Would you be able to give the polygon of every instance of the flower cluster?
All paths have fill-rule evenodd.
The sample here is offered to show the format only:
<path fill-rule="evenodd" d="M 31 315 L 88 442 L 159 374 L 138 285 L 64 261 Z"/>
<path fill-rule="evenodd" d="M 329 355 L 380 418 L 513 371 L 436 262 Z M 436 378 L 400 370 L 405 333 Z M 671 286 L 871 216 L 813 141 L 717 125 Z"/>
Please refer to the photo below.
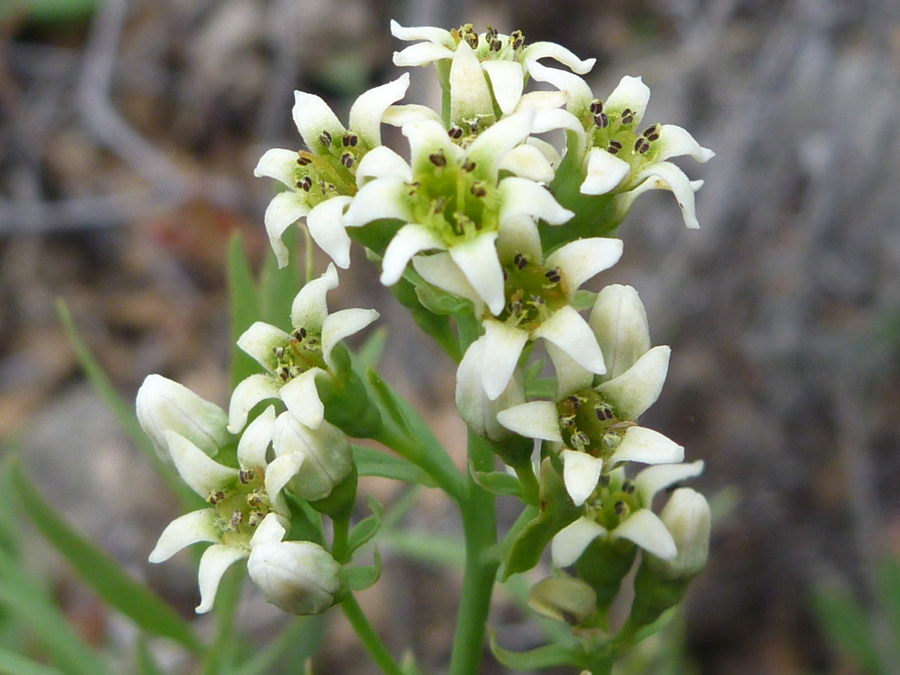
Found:
<path fill-rule="evenodd" d="M 281 240 L 287 228 L 304 218 L 310 237 L 333 261 L 322 276 L 305 285 L 294 301 L 288 330 L 257 321 L 237 341 L 262 369 L 237 384 L 227 412 L 158 375 L 148 378 L 138 397 L 138 416 L 160 453 L 210 506 L 173 521 L 150 558 L 160 562 L 194 541 L 212 542 L 200 561 L 201 611 L 209 610 L 224 569 L 246 558 L 250 575 L 269 601 L 293 613 L 320 613 L 339 600 L 347 587 L 345 544 L 297 535 L 298 502 L 333 517 L 355 499 L 356 471 L 347 435 L 366 436 L 353 421 L 359 397 L 369 396 L 339 343 L 378 318 L 373 310 L 348 309 L 329 314 L 324 296 L 338 284 L 336 267 L 347 268 L 354 239 L 381 265 L 380 277 L 444 347 L 455 326 L 448 352 L 459 360 L 455 399 L 462 418 L 516 472 L 516 493 L 538 513 L 507 546 L 506 575 L 533 567 L 548 546 L 558 575 L 535 588 L 534 604 L 581 627 L 603 626 L 607 608 L 640 548 L 645 565 L 635 611 L 648 621 L 665 608 L 642 589 L 685 582 L 705 564 L 710 512 L 703 496 L 687 488 L 676 488 L 659 516 L 653 509 L 656 493 L 702 473 L 703 462 L 684 463 L 684 447 L 639 422 L 661 393 L 671 355 L 668 346 L 652 347 L 646 313 L 634 288 L 612 284 L 595 294 L 581 287 L 616 264 L 624 252 L 622 240 L 611 237 L 641 193 L 662 188 L 675 194 L 687 227 L 698 227 L 693 196 L 700 185 L 669 160 L 684 155 L 704 163 L 714 155 L 677 125 L 642 125 L 650 91 L 639 78 L 627 77 L 602 101 L 583 78 L 594 64 L 551 42 L 528 44 L 520 31 L 505 36 L 496 30 L 408 28 L 392 23 L 394 36 L 413 43 L 394 55 L 396 66 L 435 66 L 445 94 L 443 112 L 401 103 L 410 82 L 407 74 L 361 95 L 351 107 L 346 128 L 321 98 L 297 91 L 293 117 L 306 148 L 268 150 L 254 172 L 284 184 L 265 212 L 265 224 L 278 265 L 285 266 L 292 254 Z M 408 153 L 382 145 L 381 124 L 399 126 Z M 380 416 L 395 420 L 405 415 L 382 387 Z M 415 452 L 410 455 L 426 473 L 436 465 Z M 552 131 L 566 143 L 556 148 L 543 137 Z M 552 88 L 526 91 L 530 82 L 547 83 Z M 545 351 L 553 367 L 545 369 L 539 350 Z"/>

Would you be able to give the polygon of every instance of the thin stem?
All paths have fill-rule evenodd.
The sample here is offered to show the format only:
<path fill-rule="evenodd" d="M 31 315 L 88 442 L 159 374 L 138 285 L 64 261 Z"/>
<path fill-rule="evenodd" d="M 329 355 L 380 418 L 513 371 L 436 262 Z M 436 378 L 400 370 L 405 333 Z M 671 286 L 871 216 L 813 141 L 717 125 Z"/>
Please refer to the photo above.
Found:
<path fill-rule="evenodd" d="M 299 229 L 301 229 L 304 235 L 305 272 L 305 280 L 307 284 L 315 278 L 314 247 L 312 238 L 307 226 Z"/>
<path fill-rule="evenodd" d="M 396 452 L 406 459 L 416 464 L 432 477 L 438 485 L 442 489 L 453 499 L 458 503 L 465 499 L 467 488 L 466 483 L 447 453 L 441 448 L 441 452 L 435 452 L 433 448 L 417 439 L 411 439 L 396 429 L 393 425 L 385 424 L 375 439 Z"/>
<path fill-rule="evenodd" d="M 508 552 L 514 540 L 521 530 L 532 520 L 537 516 L 539 510 L 537 506 L 533 505 L 527 505 L 523 510 L 517 520 L 501 540 L 490 550 L 489 555 L 501 562 L 505 559 Z"/>
<path fill-rule="evenodd" d="M 486 554 L 497 543 L 495 496 L 480 488 L 468 477 L 467 498 L 460 503 L 466 547 L 466 561 L 461 602 L 457 620 L 457 627 L 450 665 L 450 675 L 474 675 L 479 673 L 486 633 L 486 624 L 491 603 L 492 591 L 500 559 Z M 494 462 L 494 455 L 489 446 L 480 438 L 469 432 L 469 458 L 476 471 L 490 471 Z"/>
<path fill-rule="evenodd" d="M 404 675 L 403 671 L 375 632 L 352 593 L 348 593 L 341 603 L 341 608 L 359 638 L 380 670 L 387 675 Z"/>
<path fill-rule="evenodd" d="M 348 541 L 350 521 L 350 517 L 333 519 L 333 529 L 332 554 L 336 561 L 340 563 L 348 562 Z"/>

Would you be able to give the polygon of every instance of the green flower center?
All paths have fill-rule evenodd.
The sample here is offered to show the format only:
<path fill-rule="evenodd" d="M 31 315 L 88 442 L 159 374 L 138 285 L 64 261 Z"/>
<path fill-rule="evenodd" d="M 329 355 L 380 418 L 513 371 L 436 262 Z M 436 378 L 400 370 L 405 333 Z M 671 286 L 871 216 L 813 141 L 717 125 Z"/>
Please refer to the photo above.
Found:
<path fill-rule="evenodd" d="M 647 166 L 656 163 L 659 152 L 658 142 L 660 135 L 660 124 L 654 124 L 641 131 L 637 129 L 635 122 L 635 112 L 627 107 L 621 110 L 606 110 L 602 101 L 596 99 L 590 103 L 590 115 L 581 120 L 592 142 L 592 147 L 604 149 L 611 154 L 629 163 L 632 168 L 632 175 L 638 173 Z"/>
<path fill-rule="evenodd" d="M 613 407 L 596 390 L 588 389 L 566 397 L 557 403 L 560 429 L 565 445 L 574 450 L 587 453 L 604 460 L 604 469 L 608 469 L 608 461 L 615 451 L 628 428 L 635 423 L 618 418 Z"/>
<path fill-rule="evenodd" d="M 459 164 L 440 150 L 428 157 L 429 165 L 417 172 L 416 180 L 409 184 L 409 197 L 416 222 L 426 226 L 438 235 L 448 247 L 475 239 L 481 233 L 498 231 L 500 198 L 497 186 L 478 178 L 475 171 L 477 165 L 469 159 Z"/>
<path fill-rule="evenodd" d="M 290 339 L 284 346 L 275 346 L 272 350 L 276 360 L 275 375 L 284 383 L 315 367 L 326 369 L 327 367 L 323 357 L 320 336 L 309 331 L 304 327 L 299 327 L 291 334 Z"/>
<path fill-rule="evenodd" d="M 255 467 L 249 469 L 241 470 L 235 483 L 211 494 L 207 500 L 215 509 L 217 514 L 215 523 L 222 535 L 222 542 L 231 545 L 248 545 L 251 537 L 267 514 L 273 510 L 265 488 L 265 467 Z"/>
<path fill-rule="evenodd" d="M 529 260 L 527 256 L 519 253 L 514 258 L 511 264 L 504 265 L 505 293 L 507 304 L 497 319 L 513 326 L 531 332 L 554 313 L 568 304 L 567 285 L 559 268 L 548 268 L 540 263 Z"/>
<path fill-rule="evenodd" d="M 636 492 L 636 488 L 634 482 L 630 480 L 611 480 L 609 476 L 603 475 L 600 480 L 598 487 L 587 503 L 587 517 L 590 517 L 608 530 L 614 529 L 632 513 L 641 508 Z"/>
<path fill-rule="evenodd" d="M 462 41 L 466 41 L 481 61 L 488 60 L 517 60 L 526 43 L 522 31 L 518 30 L 514 31 L 508 36 L 501 34 L 489 24 L 484 34 L 480 36 L 474 29 L 473 24 L 469 23 L 463 25 L 456 29 L 451 30 L 451 34 L 457 45 Z"/>
<path fill-rule="evenodd" d="M 341 195 L 352 196 L 357 192 L 355 174 L 359 161 L 368 149 L 363 141 L 354 132 L 348 132 L 341 138 L 335 139 L 327 132 L 323 132 L 319 139 L 325 147 L 325 154 L 317 154 L 307 151 L 299 151 L 297 161 L 292 175 L 295 189 L 304 193 L 309 205 L 313 207 L 332 197 Z"/>

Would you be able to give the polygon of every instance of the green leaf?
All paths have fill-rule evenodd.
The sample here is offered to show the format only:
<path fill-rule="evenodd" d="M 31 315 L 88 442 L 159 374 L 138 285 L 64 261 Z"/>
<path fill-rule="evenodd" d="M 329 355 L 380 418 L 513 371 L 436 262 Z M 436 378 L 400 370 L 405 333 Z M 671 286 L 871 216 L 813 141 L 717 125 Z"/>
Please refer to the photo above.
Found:
<path fill-rule="evenodd" d="M 21 530 L 18 511 L 14 498 L 14 478 L 9 468 L 9 462 L 3 461 L 0 465 L 0 550 L 9 554 L 14 557 L 18 555 L 20 544 Z"/>
<path fill-rule="evenodd" d="M 374 550 L 374 563 L 370 566 L 356 566 L 344 567 L 343 571 L 349 587 L 354 592 L 365 590 L 375 584 L 380 577 L 382 569 L 382 562 L 377 546 Z"/>
<path fill-rule="evenodd" d="M 99 0 L 14 0 L 10 2 L 4 2 L 0 7 L 0 18 L 21 13 L 28 20 L 38 23 L 58 24 L 72 22 L 89 18 L 96 11 Z"/>
<path fill-rule="evenodd" d="M 259 367 L 255 360 L 236 346 L 237 339 L 261 316 L 258 295 L 251 268 L 244 249 L 241 236 L 236 232 L 230 240 L 227 267 L 230 314 L 230 328 L 232 341 L 231 356 L 231 381 L 234 386 L 247 377 L 259 371 Z"/>
<path fill-rule="evenodd" d="M 386 328 L 380 327 L 370 332 L 362 346 L 355 354 L 351 353 L 351 359 L 353 363 L 353 368 L 361 378 L 364 378 L 368 368 L 377 368 L 379 362 L 387 344 L 388 332 Z"/>
<path fill-rule="evenodd" d="M 351 531 L 348 538 L 348 550 L 350 556 L 362 546 L 369 542 L 377 533 L 382 526 L 384 511 L 383 507 L 371 494 L 368 499 L 368 505 L 373 515 L 364 519 L 355 526 Z"/>
<path fill-rule="evenodd" d="M 353 457 L 360 476 L 376 476 L 408 483 L 413 483 L 433 488 L 437 486 L 433 479 L 420 468 L 407 460 L 380 450 L 363 446 L 353 445 Z"/>
<path fill-rule="evenodd" d="M 455 362 L 459 362 L 462 356 L 449 316 L 432 312 L 423 305 L 418 296 L 416 286 L 405 277 L 389 288 L 391 293 L 401 304 L 409 310 L 412 317 L 421 330 L 433 338 L 436 342 Z M 407 276 L 415 274 L 407 271 Z"/>
<path fill-rule="evenodd" d="M 415 530 L 402 530 L 384 534 L 379 538 L 379 542 L 382 546 L 413 560 L 434 564 L 443 567 L 451 566 L 462 570 L 465 565 L 465 542 L 460 538 L 448 536 L 439 536 L 427 531 Z"/>
<path fill-rule="evenodd" d="M 324 615 L 298 617 L 290 622 L 280 634 L 263 647 L 255 651 L 253 656 L 236 669 L 231 671 L 230 675 L 266 675 L 273 673 L 294 672 L 291 667 L 305 662 L 317 652 L 322 642 L 325 624 Z"/>
<path fill-rule="evenodd" d="M 812 597 L 815 614 L 820 626 L 834 647 L 853 659 L 860 668 L 869 675 L 884 673 L 865 613 L 858 602 L 845 590 L 822 588 L 815 589 Z"/>
<path fill-rule="evenodd" d="M 498 645 L 495 632 L 489 628 L 490 645 L 492 653 L 501 664 L 514 671 L 521 672 L 557 666 L 574 665 L 577 661 L 576 655 L 569 649 L 561 645 L 555 644 L 548 645 L 524 652 L 515 652 L 504 649 Z"/>
<path fill-rule="evenodd" d="M 24 573 L 7 555 L 0 553 L 0 603 L 32 630 L 51 658 L 67 675 L 113 675 L 103 659 L 79 638 L 48 594 L 33 580 Z"/>
<path fill-rule="evenodd" d="M 260 316 L 261 320 L 283 329 L 289 329 L 293 300 L 302 286 L 301 278 L 296 261 L 298 227 L 287 229 L 282 238 L 289 251 L 294 252 L 289 258 L 288 265 L 280 269 L 274 256 L 270 251 L 264 264 L 260 282 Z"/>
<path fill-rule="evenodd" d="M 203 500 L 197 495 L 168 467 L 160 459 L 152 443 L 139 424 L 132 401 L 126 402 L 113 385 L 100 364 L 82 339 L 75 325 L 71 314 L 65 302 L 61 298 L 56 301 L 57 314 L 72 345 L 82 369 L 96 391 L 102 397 L 126 432 L 135 444 L 141 450 L 157 473 L 178 498 L 184 510 L 193 510 L 204 504 Z"/>
<path fill-rule="evenodd" d="M 38 663 L 18 654 L 2 649 L 0 649 L 0 672 L 4 675 L 65 675 L 63 672 L 52 667 Z"/>
<path fill-rule="evenodd" d="M 502 495 L 521 496 L 521 483 L 517 477 L 503 472 L 485 472 L 477 471 L 469 464 L 470 473 L 475 483 L 487 491 L 497 495 Z"/>
<path fill-rule="evenodd" d="M 555 378 L 541 378 L 526 383 L 526 398 L 530 400 L 535 398 L 552 399 L 556 396 L 557 383 Z"/>
<path fill-rule="evenodd" d="M 136 661 L 139 675 L 165 675 L 165 673 L 156 662 L 151 651 L 147 646 L 144 636 L 140 636 L 136 645 Z"/>
<path fill-rule="evenodd" d="M 413 430 L 404 413 L 404 407 L 402 403 L 402 398 L 395 394 L 388 384 L 374 371 L 371 367 L 366 373 L 366 381 L 371 388 L 381 411 L 386 414 L 389 420 L 406 435 L 413 435 Z"/>
<path fill-rule="evenodd" d="M 900 644 L 900 561 L 893 558 L 883 558 L 878 565 L 879 586 L 886 612 L 891 621 L 896 644 Z"/>
<path fill-rule="evenodd" d="M 117 562 L 69 526 L 48 503 L 42 499 L 19 464 L 15 463 L 11 467 L 15 477 L 17 495 L 25 511 L 40 531 L 79 573 L 84 581 L 111 605 L 127 616 L 148 633 L 172 639 L 188 649 L 197 652 L 202 650 L 189 625 L 170 607 L 150 590 L 132 579 Z"/>

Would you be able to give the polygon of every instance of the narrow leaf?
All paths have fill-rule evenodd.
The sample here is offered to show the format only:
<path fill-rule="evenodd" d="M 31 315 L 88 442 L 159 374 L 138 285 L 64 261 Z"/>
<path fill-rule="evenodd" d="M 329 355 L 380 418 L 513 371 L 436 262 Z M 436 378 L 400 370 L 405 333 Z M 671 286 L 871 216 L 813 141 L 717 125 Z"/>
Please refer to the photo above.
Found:
<path fill-rule="evenodd" d="M 462 539 L 446 536 L 439 536 L 427 531 L 411 530 L 393 531 L 382 535 L 379 539 L 380 545 L 413 560 L 434 564 L 443 567 L 451 566 L 462 570 L 465 565 L 465 544 Z"/>
<path fill-rule="evenodd" d="M 230 675 L 266 675 L 270 673 L 290 672 L 291 664 L 299 664 L 305 662 L 316 653 L 321 645 L 325 623 L 323 615 L 296 618 L 275 638 L 262 648 L 255 651 L 252 657 L 232 671 Z"/>
<path fill-rule="evenodd" d="M 352 357 L 353 367 L 361 379 L 365 377 L 365 373 L 368 368 L 377 368 L 379 362 L 387 344 L 388 332 L 386 328 L 380 327 L 370 332 L 362 346 Z"/>
<path fill-rule="evenodd" d="M 369 496 L 368 503 L 373 515 L 366 518 L 357 524 L 351 531 L 348 538 L 348 545 L 349 553 L 352 557 L 353 553 L 372 539 L 382 526 L 384 512 L 383 507 L 373 496 Z"/>
<path fill-rule="evenodd" d="M 380 555 L 377 546 L 374 551 L 374 561 L 373 565 L 367 566 L 359 566 L 345 567 L 343 570 L 349 587 L 353 592 L 365 590 L 376 583 L 380 577 L 382 569 L 382 564 Z"/>
<path fill-rule="evenodd" d="M 38 663 L 18 654 L 2 649 L 0 649 L 0 672 L 4 675 L 64 675 L 63 672 L 52 667 Z"/>
<path fill-rule="evenodd" d="M 189 626 L 173 609 L 147 588 L 130 577 L 117 562 L 68 525 L 58 514 L 38 493 L 22 469 L 21 464 L 16 463 L 11 466 L 15 477 L 17 495 L 25 511 L 41 532 L 79 573 L 85 582 L 111 605 L 133 620 L 139 627 L 152 634 L 169 638 L 194 652 L 203 650 Z"/>
<path fill-rule="evenodd" d="M 524 652 L 514 652 L 500 647 L 495 633 L 489 629 L 490 643 L 491 650 L 496 659 L 503 665 L 517 672 L 524 672 L 542 668 L 548 668 L 556 666 L 575 665 L 576 657 L 569 648 L 556 644 L 548 645 Z"/>
<path fill-rule="evenodd" d="M 487 491 L 497 495 L 502 495 L 521 496 L 521 483 L 517 477 L 503 472 L 483 472 L 474 470 L 470 464 L 470 472 L 475 483 Z"/>
<path fill-rule="evenodd" d="M 413 483 L 433 488 L 436 484 L 431 477 L 416 465 L 407 460 L 377 449 L 353 445 L 353 456 L 360 476 L 376 476 L 400 481 L 408 483 Z"/>
<path fill-rule="evenodd" d="M 820 625 L 835 648 L 852 658 L 863 671 L 874 675 L 884 671 L 879 659 L 877 648 L 873 641 L 866 616 L 859 604 L 849 593 L 832 589 L 818 588 L 813 595 L 813 607 Z"/>
<path fill-rule="evenodd" d="M 236 232 L 230 240 L 227 267 L 230 313 L 230 325 L 232 342 L 230 367 L 232 383 L 235 385 L 250 375 L 259 371 L 258 366 L 252 358 L 236 346 L 237 339 L 261 316 L 258 295 L 251 268 L 244 249 L 242 239 Z"/>
<path fill-rule="evenodd" d="M 260 282 L 260 319 L 266 322 L 284 329 L 290 326 L 291 309 L 294 298 L 302 286 L 301 279 L 297 264 L 297 249 L 298 227 L 287 229 L 282 238 L 289 251 L 295 252 L 289 258 L 288 266 L 279 269 L 274 256 L 270 250 L 263 267 Z"/>

